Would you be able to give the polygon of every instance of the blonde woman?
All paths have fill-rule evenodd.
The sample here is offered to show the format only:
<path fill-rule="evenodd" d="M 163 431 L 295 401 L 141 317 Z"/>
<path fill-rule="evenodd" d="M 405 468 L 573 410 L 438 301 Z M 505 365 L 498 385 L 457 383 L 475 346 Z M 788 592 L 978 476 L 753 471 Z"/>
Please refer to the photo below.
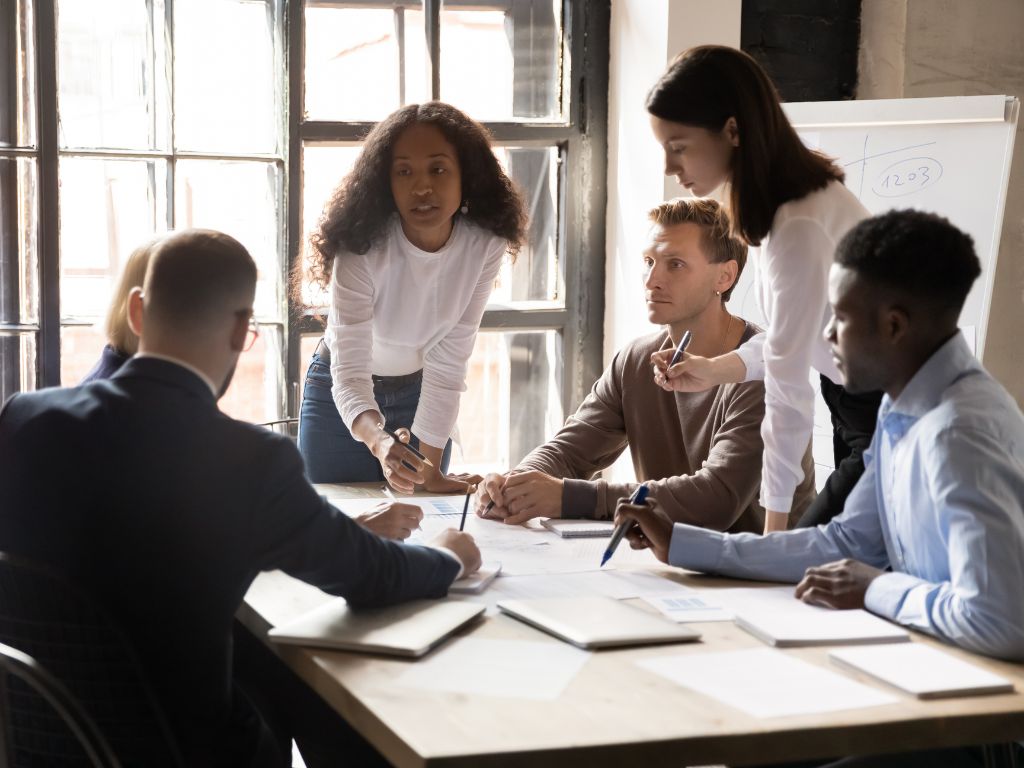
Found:
<path fill-rule="evenodd" d="M 99 360 L 80 383 L 109 378 L 138 350 L 138 339 L 127 323 L 127 306 L 129 294 L 134 287 L 142 286 L 151 255 L 162 238 L 156 238 L 136 248 L 128 257 L 108 309 L 104 324 L 108 341 L 103 349 Z"/>

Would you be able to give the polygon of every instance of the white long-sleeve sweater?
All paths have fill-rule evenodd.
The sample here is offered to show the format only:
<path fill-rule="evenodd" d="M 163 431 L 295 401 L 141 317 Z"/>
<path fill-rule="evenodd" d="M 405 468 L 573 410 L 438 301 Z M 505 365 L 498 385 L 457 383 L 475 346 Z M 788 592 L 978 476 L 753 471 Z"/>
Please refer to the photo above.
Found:
<path fill-rule="evenodd" d="M 373 395 L 372 375 L 399 376 L 423 370 L 423 387 L 411 432 L 428 445 L 443 448 L 455 425 L 468 364 L 483 313 L 507 248 L 506 240 L 458 217 L 448 242 L 438 252 L 424 252 L 410 243 L 395 215 L 382 242 L 361 255 L 340 252 L 334 262 L 328 325 L 325 337 L 331 353 L 332 394 L 345 425 L 351 430 L 354 419 L 365 410 L 379 410 Z"/>
<path fill-rule="evenodd" d="M 759 248 L 750 250 L 757 284 L 757 293 L 767 324 L 767 332 L 753 337 L 736 351 L 746 366 L 746 381 L 764 379 L 766 408 L 762 429 L 764 456 L 760 501 L 767 510 L 789 513 L 794 492 L 804 475 L 801 462 L 813 430 L 814 392 L 809 378 L 811 367 L 838 384 L 842 381 L 822 333 L 831 315 L 828 299 L 828 276 L 838 242 L 852 227 L 871 214 L 841 182 L 833 181 L 823 188 L 778 207 L 770 232 Z"/>

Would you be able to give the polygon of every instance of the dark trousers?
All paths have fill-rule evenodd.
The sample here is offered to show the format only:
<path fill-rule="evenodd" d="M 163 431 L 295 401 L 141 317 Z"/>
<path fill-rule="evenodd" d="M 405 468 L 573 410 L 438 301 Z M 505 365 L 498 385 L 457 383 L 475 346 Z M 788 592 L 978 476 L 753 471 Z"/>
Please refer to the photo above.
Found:
<path fill-rule="evenodd" d="M 307 768 L 343 767 L 348 768 L 376 768 L 390 765 L 377 751 L 316 693 L 290 670 L 272 651 L 236 620 L 234 624 L 234 675 L 236 686 L 241 689 L 261 715 L 265 725 L 261 753 L 267 758 L 257 764 L 262 767 L 277 765 L 269 755 L 282 755 L 280 767 L 291 766 L 291 741 L 296 742 Z"/>
<path fill-rule="evenodd" d="M 798 527 L 810 527 L 829 522 L 834 517 L 842 512 L 846 498 L 864 471 L 863 453 L 870 445 L 874 433 L 882 392 L 854 394 L 821 375 L 821 394 L 830 412 L 833 428 L 833 445 L 835 468 L 816 498 L 799 521 Z"/>

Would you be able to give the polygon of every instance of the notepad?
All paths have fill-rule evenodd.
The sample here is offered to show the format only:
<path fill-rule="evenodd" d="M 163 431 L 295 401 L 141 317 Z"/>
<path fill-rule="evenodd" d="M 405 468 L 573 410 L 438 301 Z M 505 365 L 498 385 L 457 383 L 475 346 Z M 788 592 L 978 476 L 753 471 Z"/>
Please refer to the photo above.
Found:
<path fill-rule="evenodd" d="M 482 566 L 476 571 L 454 581 L 449 588 L 449 593 L 474 594 L 480 593 L 489 586 L 500 573 L 502 567 L 500 562 L 490 566 Z"/>
<path fill-rule="evenodd" d="M 792 597 L 787 600 L 771 600 L 762 606 L 746 603 L 734 611 L 736 624 L 768 644 L 777 647 L 798 647 L 818 645 L 838 645 L 907 642 L 910 636 L 906 630 L 860 609 L 836 610 L 812 606 Z"/>
<path fill-rule="evenodd" d="M 686 626 L 669 621 L 661 616 L 607 597 L 507 600 L 496 604 L 500 611 L 581 648 L 585 649 L 696 641 L 701 635 Z"/>
<path fill-rule="evenodd" d="M 922 643 L 905 644 L 843 649 L 830 652 L 829 657 L 840 665 L 852 668 L 923 699 L 1013 692 L 1014 686 L 1011 681 Z"/>
<path fill-rule="evenodd" d="M 422 656 L 457 630 L 483 613 L 485 606 L 463 601 L 419 600 L 388 608 L 356 611 L 349 608 L 344 599 L 336 599 L 288 623 L 270 630 L 267 637 L 279 643 L 412 657 Z"/>
<path fill-rule="evenodd" d="M 541 521 L 544 527 L 556 533 L 563 538 L 606 538 L 611 536 L 614 530 L 614 524 L 610 521 L 600 521 L 581 519 L 562 519 L 552 518 Z"/>

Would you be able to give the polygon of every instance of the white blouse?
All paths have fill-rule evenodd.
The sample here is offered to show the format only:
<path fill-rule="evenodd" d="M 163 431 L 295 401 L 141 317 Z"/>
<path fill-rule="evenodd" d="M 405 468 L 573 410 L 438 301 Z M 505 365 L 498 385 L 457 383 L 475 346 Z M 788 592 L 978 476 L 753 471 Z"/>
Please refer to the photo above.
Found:
<path fill-rule="evenodd" d="M 444 447 L 456 422 L 468 364 L 483 313 L 508 246 L 506 240 L 462 219 L 457 219 L 448 242 L 438 252 L 424 252 L 409 242 L 402 229 L 399 217 L 395 214 L 381 243 L 362 255 L 339 253 L 334 262 L 326 341 L 331 353 L 332 394 L 343 421 L 350 430 L 357 415 L 367 410 L 380 410 L 374 398 L 372 375 L 399 376 L 423 370 L 423 385 L 411 432 L 430 446 Z"/>
<path fill-rule="evenodd" d="M 804 475 L 801 463 L 813 431 L 814 391 L 809 379 L 811 367 L 835 382 L 842 383 L 823 333 L 831 315 L 828 299 L 828 277 L 837 244 L 851 228 L 871 214 L 841 182 L 833 181 L 823 188 L 778 207 L 771 229 L 759 248 L 751 250 L 759 301 L 767 323 L 767 332 L 753 337 L 736 351 L 746 366 L 746 381 L 764 379 L 766 394 L 766 412 L 762 427 L 764 454 L 760 502 L 767 510 L 789 513 L 793 495 Z"/>

